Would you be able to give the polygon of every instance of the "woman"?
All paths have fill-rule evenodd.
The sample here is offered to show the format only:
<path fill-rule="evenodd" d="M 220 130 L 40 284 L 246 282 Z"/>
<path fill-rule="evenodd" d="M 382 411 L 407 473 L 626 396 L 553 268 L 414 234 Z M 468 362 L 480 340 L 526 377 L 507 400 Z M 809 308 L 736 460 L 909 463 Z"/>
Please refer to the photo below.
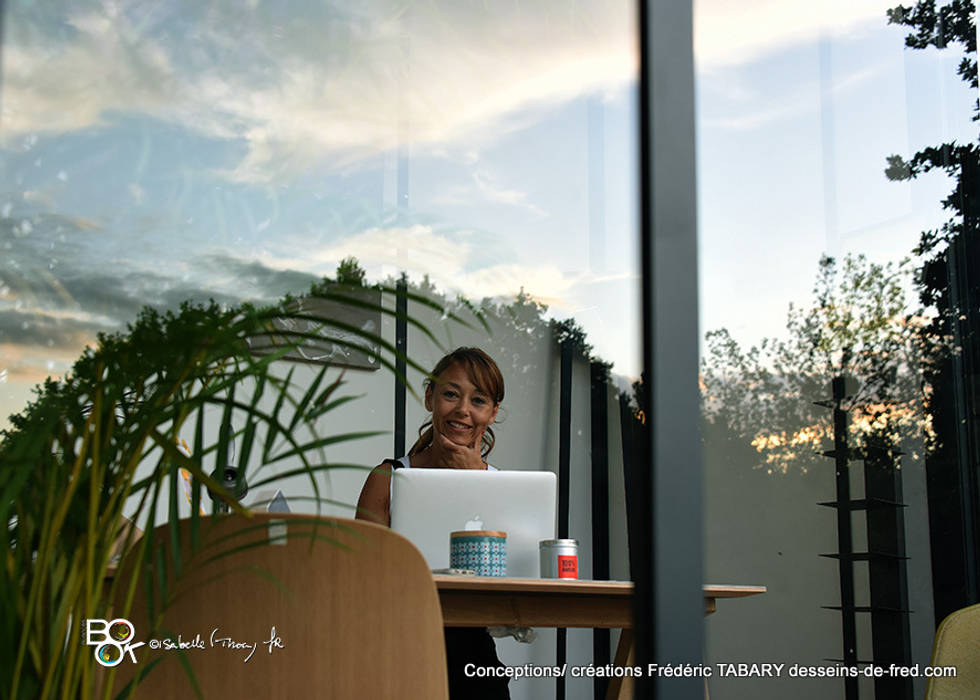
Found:
<path fill-rule="evenodd" d="M 420 436 L 407 455 L 395 460 L 386 460 L 369 475 L 361 491 L 356 517 L 390 526 L 391 469 L 419 467 L 465 469 L 495 469 L 484 460 L 493 448 L 495 438 L 491 428 L 504 395 L 504 382 L 497 364 L 481 349 L 460 347 L 438 361 L 425 383 L 425 406 L 432 416 L 419 430 Z M 468 663 L 478 666 L 503 666 L 497 657 L 494 643 L 485 628 L 446 628 L 445 633 L 450 696 L 452 700 L 509 698 L 508 678 L 467 678 L 463 670 Z"/>

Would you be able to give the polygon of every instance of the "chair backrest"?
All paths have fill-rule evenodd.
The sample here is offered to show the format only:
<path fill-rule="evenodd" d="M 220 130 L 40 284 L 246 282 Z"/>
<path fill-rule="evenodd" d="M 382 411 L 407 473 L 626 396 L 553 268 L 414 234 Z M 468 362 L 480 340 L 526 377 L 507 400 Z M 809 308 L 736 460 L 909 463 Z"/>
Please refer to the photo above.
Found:
<path fill-rule="evenodd" d="M 408 688 L 415 697 L 445 699 L 448 695 L 442 616 L 437 590 L 423 557 L 408 540 L 380 525 L 347 519 L 316 519 L 299 515 L 257 514 L 252 518 L 228 516 L 215 521 L 202 518 L 199 538 L 204 545 L 191 553 L 189 520 L 180 524 L 180 558 L 184 574 L 175 578 L 171 560 L 167 576 L 176 595 L 165 610 L 158 628 L 151 624 L 141 580 L 128 618 L 135 628 L 135 641 L 165 638 L 191 644 L 184 652 L 205 698 L 271 697 L 403 698 Z M 140 684 L 133 698 L 195 697 L 193 688 L 176 650 L 150 649 L 149 645 L 136 650 L 137 664 L 126 658 L 119 664 L 114 693 L 134 674 L 157 658 L 161 659 Z M 163 543 L 170 536 L 165 525 L 153 533 Z M 122 593 L 116 597 L 116 610 L 122 610 Z M 123 568 L 120 583 L 129 578 Z"/>
<path fill-rule="evenodd" d="M 980 697 L 980 604 L 961 609 L 952 613 L 943 620 L 936 633 L 931 662 L 932 667 L 956 667 L 956 676 L 948 678 L 931 678 L 927 683 L 926 700 L 974 700 Z"/>

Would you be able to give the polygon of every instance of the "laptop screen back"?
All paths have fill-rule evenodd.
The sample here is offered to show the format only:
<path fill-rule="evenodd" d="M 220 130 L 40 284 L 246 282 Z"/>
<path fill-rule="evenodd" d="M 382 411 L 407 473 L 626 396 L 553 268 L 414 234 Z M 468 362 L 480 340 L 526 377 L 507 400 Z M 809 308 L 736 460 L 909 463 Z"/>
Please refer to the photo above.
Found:
<path fill-rule="evenodd" d="M 402 468 L 393 471 L 390 512 L 392 529 L 409 539 L 423 554 L 431 569 L 449 568 L 450 532 L 462 530 L 500 530 L 507 533 L 508 577 L 539 577 L 539 541 L 555 538 L 557 479 L 554 473 L 546 471 L 489 471 L 442 469 Z"/>

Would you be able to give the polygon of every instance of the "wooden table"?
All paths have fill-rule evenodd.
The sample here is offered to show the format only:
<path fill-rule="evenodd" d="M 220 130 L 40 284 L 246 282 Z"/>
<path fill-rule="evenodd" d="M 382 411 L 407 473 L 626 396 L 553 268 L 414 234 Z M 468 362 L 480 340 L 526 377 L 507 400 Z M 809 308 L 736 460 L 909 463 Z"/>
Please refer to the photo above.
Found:
<path fill-rule="evenodd" d="M 622 630 L 614 664 L 621 666 L 633 666 L 632 606 L 633 582 L 554 579 L 531 579 L 433 575 L 440 597 L 445 626 L 476 627 L 488 626 L 614 628 Z M 739 598 L 765 593 L 765 586 L 705 585 L 703 589 L 705 615 L 715 612 L 717 600 L 724 598 Z M 610 679 L 606 699 L 631 697 L 633 684 L 631 677 Z"/>

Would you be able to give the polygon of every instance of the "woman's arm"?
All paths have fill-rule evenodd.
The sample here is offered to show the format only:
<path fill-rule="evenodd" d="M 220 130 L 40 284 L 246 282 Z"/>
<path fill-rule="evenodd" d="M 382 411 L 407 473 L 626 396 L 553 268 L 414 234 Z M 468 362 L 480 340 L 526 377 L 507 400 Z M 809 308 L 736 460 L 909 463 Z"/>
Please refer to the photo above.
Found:
<path fill-rule="evenodd" d="M 390 493 L 391 465 L 387 463 L 382 463 L 369 474 L 361 491 L 357 506 L 356 518 L 378 523 L 390 527 Z"/>

